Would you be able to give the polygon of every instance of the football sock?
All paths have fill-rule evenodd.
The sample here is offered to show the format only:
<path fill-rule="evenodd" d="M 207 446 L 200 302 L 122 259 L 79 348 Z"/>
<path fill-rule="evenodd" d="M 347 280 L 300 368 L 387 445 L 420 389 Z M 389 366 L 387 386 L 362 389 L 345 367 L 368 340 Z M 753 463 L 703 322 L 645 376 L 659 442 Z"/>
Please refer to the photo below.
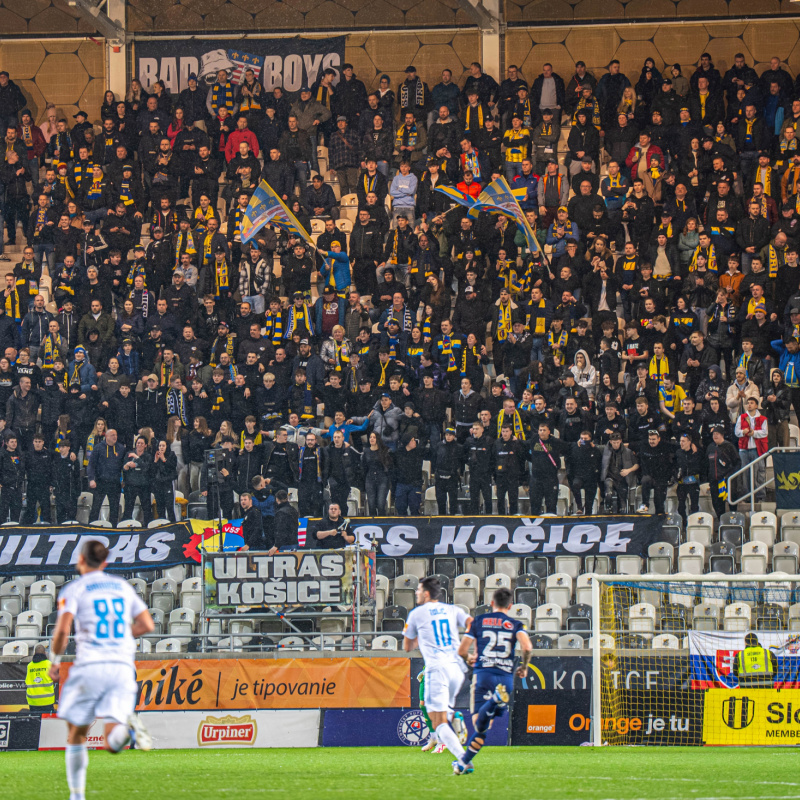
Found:
<path fill-rule="evenodd" d="M 493 697 L 484 702 L 478 712 L 475 727 L 477 731 L 487 731 L 491 721 L 497 713 L 498 705 Z"/>
<path fill-rule="evenodd" d="M 463 763 L 469 763 L 477 754 L 483 746 L 485 742 L 485 738 L 488 731 L 475 731 L 467 744 L 466 752 L 462 760 Z"/>
<path fill-rule="evenodd" d="M 128 726 L 121 724 L 117 724 L 106 737 L 106 741 L 111 751 L 115 753 L 121 751 L 128 742 L 130 738 L 130 732 Z"/>
<path fill-rule="evenodd" d="M 448 723 L 443 723 L 436 728 L 436 733 L 440 742 L 444 744 L 451 753 L 458 759 L 462 759 L 465 753 L 464 747 L 460 743 L 457 735 Z"/>
<path fill-rule="evenodd" d="M 84 800 L 85 796 L 86 776 L 88 765 L 88 752 L 86 743 L 74 745 L 67 744 L 65 753 L 66 769 L 68 786 L 70 791 L 70 800 Z"/>

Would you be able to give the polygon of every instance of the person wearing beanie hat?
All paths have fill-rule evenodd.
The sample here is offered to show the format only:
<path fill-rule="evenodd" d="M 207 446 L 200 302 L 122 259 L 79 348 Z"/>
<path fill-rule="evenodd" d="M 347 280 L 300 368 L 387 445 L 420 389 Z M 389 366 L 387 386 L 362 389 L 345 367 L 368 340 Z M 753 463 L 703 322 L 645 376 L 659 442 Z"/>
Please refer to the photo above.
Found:
<path fill-rule="evenodd" d="M 360 112 L 367 107 L 367 91 L 363 82 L 356 77 L 352 64 L 346 63 L 342 65 L 339 83 L 335 86 L 337 112 L 347 117 L 348 123 L 351 127 L 355 127 L 358 121 Z"/>
<path fill-rule="evenodd" d="M 435 489 L 438 512 L 439 516 L 454 515 L 458 514 L 458 490 L 463 462 L 463 449 L 456 439 L 456 431 L 454 427 L 448 427 L 445 431 L 445 439 L 433 446 L 433 457 L 432 462 L 435 463 Z"/>
<path fill-rule="evenodd" d="M 405 118 L 406 113 L 412 113 L 418 125 L 425 120 L 431 104 L 430 91 L 428 85 L 417 75 L 415 66 L 408 66 L 405 71 L 406 75 L 405 79 L 398 88 L 398 103 L 400 107 L 401 120 Z"/>
<path fill-rule="evenodd" d="M 47 144 L 41 130 L 34 122 L 31 112 L 28 108 L 23 108 L 20 114 L 20 138 L 26 149 L 26 163 L 34 188 L 39 184 L 39 176 L 40 158 L 46 152 Z"/>

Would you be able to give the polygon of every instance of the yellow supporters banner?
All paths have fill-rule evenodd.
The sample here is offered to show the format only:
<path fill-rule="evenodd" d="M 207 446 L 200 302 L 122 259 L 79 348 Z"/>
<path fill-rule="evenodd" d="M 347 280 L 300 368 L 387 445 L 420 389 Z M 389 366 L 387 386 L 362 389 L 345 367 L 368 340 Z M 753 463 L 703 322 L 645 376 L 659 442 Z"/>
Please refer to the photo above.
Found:
<path fill-rule="evenodd" d="M 705 695 L 703 726 L 703 740 L 706 745 L 743 745 L 747 746 L 780 745 L 797 745 L 800 741 L 800 689 L 747 688 L 743 689 L 709 689 Z"/>

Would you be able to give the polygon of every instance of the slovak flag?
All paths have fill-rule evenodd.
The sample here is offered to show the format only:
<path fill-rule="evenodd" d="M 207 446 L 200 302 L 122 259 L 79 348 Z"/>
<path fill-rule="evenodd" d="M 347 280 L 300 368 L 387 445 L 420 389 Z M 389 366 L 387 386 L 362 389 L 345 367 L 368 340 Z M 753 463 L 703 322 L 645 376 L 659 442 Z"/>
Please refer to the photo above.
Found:
<path fill-rule="evenodd" d="M 243 518 L 232 520 L 225 523 L 222 528 L 224 544 L 222 548 L 223 552 L 237 551 L 243 547 L 245 543 L 242 533 Z"/>
<path fill-rule="evenodd" d="M 304 548 L 306 544 L 308 521 L 308 517 L 303 517 L 298 520 L 299 527 L 298 528 L 298 547 Z"/>

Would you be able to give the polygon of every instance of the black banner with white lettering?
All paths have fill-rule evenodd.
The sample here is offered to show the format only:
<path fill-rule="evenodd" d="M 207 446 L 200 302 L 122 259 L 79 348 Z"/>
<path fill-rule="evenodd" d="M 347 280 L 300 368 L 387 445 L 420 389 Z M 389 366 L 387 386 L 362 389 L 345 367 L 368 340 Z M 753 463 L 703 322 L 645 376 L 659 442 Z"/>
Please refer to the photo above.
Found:
<path fill-rule="evenodd" d="M 389 557 L 426 556 L 474 557 L 503 555 L 555 557 L 559 555 L 600 556 L 636 555 L 645 556 L 649 544 L 657 540 L 664 519 L 659 516 L 594 516 L 590 517 L 414 517 L 351 519 L 351 530 L 365 547 L 371 540 L 376 542 L 379 556 Z"/>
<path fill-rule="evenodd" d="M 5 528 L 0 536 L 0 575 L 23 575 L 74 572 L 83 543 L 88 540 L 101 540 L 109 549 L 108 569 L 124 571 L 147 570 L 200 561 L 195 540 L 189 523 L 182 522 L 151 529 L 127 529 L 119 531 L 77 525 L 68 527 L 20 526 Z"/>
<path fill-rule="evenodd" d="M 339 67 L 344 62 L 345 36 L 318 39 L 293 38 L 253 39 L 176 40 L 168 38 L 155 40 L 137 41 L 135 51 L 135 73 L 146 90 L 158 80 L 164 80 L 169 94 L 175 94 L 187 88 L 189 74 L 197 74 L 199 90 L 207 91 L 214 82 L 219 70 L 227 70 L 235 86 L 243 82 L 245 70 L 251 68 L 268 93 L 278 86 L 290 93 L 298 92 L 303 85 L 312 86 L 326 68 L 334 68 L 339 79 Z"/>

